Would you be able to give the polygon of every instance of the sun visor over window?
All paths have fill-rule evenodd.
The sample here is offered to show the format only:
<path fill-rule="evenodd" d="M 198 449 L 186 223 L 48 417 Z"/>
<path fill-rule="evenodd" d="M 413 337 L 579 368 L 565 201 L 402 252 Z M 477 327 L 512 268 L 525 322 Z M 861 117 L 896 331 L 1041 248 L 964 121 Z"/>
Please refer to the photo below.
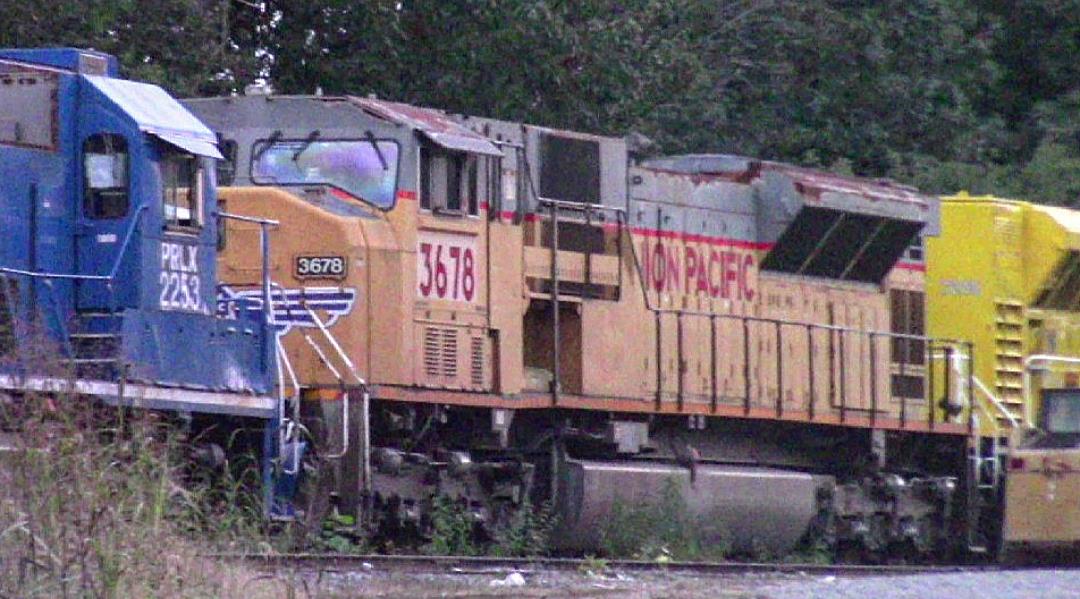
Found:
<path fill-rule="evenodd" d="M 165 142 L 195 155 L 204 156 L 220 160 L 225 159 L 219 151 L 215 143 L 179 135 L 164 133 L 149 132 L 149 133 Z"/>
<path fill-rule="evenodd" d="M 412 128 L 431 142 L 447 150 L 494 156 L 503 156 L 502 151 L 488 139 L 458 124 L 439 111 L 375 99 L 350 96 L 349 101 L 376 117 Z"/>
<path fill-rule="evenodd" d="M 215 135 L 200 121 L 185 108 L 158 86 L 119 79 L 88 75 L 82 75 L 83 79 L 108 102 L 114 105 L 142 131 L 192 153 L 217 159 L 224 159 L 217 148 Z"/>

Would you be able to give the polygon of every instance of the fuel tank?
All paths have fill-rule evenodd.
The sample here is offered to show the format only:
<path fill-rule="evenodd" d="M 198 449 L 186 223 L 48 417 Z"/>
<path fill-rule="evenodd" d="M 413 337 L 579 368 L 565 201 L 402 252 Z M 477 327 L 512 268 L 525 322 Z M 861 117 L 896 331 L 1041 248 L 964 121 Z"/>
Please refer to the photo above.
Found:
<path fill-rule="evenodd" d="M 664 463 L 586 461 L 567 459 L 560 461 L 556 493 L 560 524 L 555 539 L 561 550 L 586 552 L 598 550 L 606 527 L 619 525 L 619 515 L 638 509 L 682 509 L 698 533 L 698 540 L 704 544 L 723 543 L 736 551 L 765 550 L 777 555 L 791 551 L 807 531 L 819 510 L 819 489 L 834 486 L 832 477 L 769 468 L 699 464 L 692 467 Z"/>

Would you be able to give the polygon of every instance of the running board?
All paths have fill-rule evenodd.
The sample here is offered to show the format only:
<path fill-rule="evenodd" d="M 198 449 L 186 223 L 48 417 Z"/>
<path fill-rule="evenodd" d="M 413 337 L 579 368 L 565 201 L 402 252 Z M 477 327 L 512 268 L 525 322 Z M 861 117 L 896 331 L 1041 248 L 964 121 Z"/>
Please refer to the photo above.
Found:
<path fill-rule="evenodd" d="M 205 390 L 155 386 L 136 383 L 119 384 L 115 382 L 83 379 L 73 381 L 65 378 L 36 376 L 17 376 L 9 374 L 0 374 L 0 389 L 16 391 L 87 395 L 99 398 L 108 405 L 167 411 L 225 414 L 269 419 L 277 416 L 278 407 L 276 398 L 268 395 L 256 395 Z"/>

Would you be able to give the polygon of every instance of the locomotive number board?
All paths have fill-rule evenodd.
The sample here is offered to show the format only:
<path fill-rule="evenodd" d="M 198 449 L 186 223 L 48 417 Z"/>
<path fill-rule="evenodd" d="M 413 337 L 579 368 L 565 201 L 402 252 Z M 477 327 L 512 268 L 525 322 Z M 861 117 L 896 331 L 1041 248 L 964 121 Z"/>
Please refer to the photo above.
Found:
<path fill-rule="evenodd" d="M 294 274 L 297 279 L 325 278 L 340 279 L 346 277 L 348 264 L 346 256 L 334 255 L 325 256 L 299 256 L 295 258 L 294 269 Z"/>
<path fill-rule="evenodd" d="M 476 246 L 476 236 L 428 231 L 420 231 L 417 250 L 417 294 L 420 299 L 452 301 L 473 303 L 479 301 L 479 279 L 481 272 Z"/>

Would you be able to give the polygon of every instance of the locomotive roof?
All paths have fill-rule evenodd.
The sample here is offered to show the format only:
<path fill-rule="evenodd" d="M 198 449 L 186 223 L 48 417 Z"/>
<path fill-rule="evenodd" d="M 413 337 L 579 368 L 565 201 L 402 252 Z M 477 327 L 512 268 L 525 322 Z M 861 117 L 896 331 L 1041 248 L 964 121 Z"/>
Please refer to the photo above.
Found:
<path fill-rule="evenodd" d="M 689 154 L 651 159 L 643 162 L 640 167 L 657 172 L 689 177 L 696 181 L 720 179 L 748 185 L 756 185 L 787 204 L 792 214 L 804 205 L 869 214 L 911 221 L 930 221 L 933 229 L 936 218 L 929 214 L 936 210 L 937 199 L 908 186 L 890 180 L 853 177 L 777 162 L 724 154 Z"/>
<path fill-rule="evenodd" d="M 377 117 L 414 128 L 434 143 L 448 149 L 495 156 L 502 156 L 502 152 L 489 140 L 452 120 L 442 111 L 401 103 L 362 97 L 348 96 L 347 100 Z"/>
<path fill-rule="evenodd" d="M 689 154 L 664 157 L 644 161 L 641 166 L 653 170 L 692 175 L 715 175 L 745 182 L 755 179 L 765 170 L 784 174 L 793 179 L 800 192 L 813 196 L 829 192 L 856 194 L 872 199 L 876 198 L 919 203 L 927 201 L 931 197 L 919 192 L 916 188 L 887 179 L 873 179 L 842 175 L 820 170 L 785 163 L 725 154 Z"/>
<path fill-rule="evenodd" d="M 437 145 L 451 150 L 498 156 L 503 155 L 497 146 L 488 139 L 459 124 L 442 111 L 378 99 L 348 96 L 278 95 L 259 94 L 233 97 L 201 98 L 185 99 L 183 103 L 193 106 L 203 107 L 218 104 L 232 104 L 245 103 L 252 106 L 259 102 L 270 104 L 285 102 L 292 105 L 287 112 L 292 123 L 297 128 L 324 125 L 319 119 L 331 119 L 337 128 L 348 129 L 350 125 L 340 121 L 340 115 L 326 115 L 316 112 L 314 108 L 303 108 L 303 104 L 310 103 L 314 106 L 342 106 L 358 110 L 365 116 L 394 125 L 408 128 Z M 280 127 L 280 123 L 267 123 L 265 115 L 258 113 L 247 121 L 239 114 L 229 114 L 226 120 L 223 114 L 216 114 L 234 127 L 238 125 L 267 128 Z M 214 113 L 198 110 L 203 118 L 214 122 Z"/>

